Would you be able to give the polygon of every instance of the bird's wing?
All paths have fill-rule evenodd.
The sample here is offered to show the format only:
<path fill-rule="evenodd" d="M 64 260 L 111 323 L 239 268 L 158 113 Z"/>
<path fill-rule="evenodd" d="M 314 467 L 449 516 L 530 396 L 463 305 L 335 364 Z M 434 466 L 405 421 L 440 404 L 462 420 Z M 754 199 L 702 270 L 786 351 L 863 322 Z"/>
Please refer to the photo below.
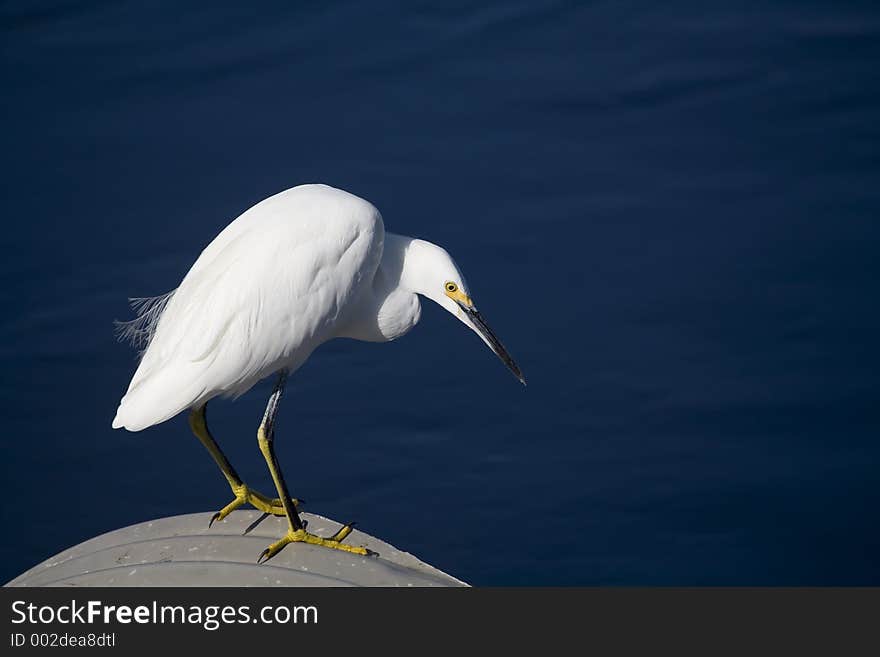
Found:
<path fill-rule="evenodd" d="M 350 195 L 300 199 L 286 197 L 282 194 L 256 205 L 225 229 L 203 252 L 166 305 L 156 325 L 155 332 L 119 408 L 114 425 L 136 430 L 159 423 L 187 408 L 219 394 L 238 395 L 281 366 L 298 366 L 316 346 L 331 336 L 336 321 L 364 284 L 370 282 L 381 257 L 383 230 L 380 215 L 370 204 Z"/>

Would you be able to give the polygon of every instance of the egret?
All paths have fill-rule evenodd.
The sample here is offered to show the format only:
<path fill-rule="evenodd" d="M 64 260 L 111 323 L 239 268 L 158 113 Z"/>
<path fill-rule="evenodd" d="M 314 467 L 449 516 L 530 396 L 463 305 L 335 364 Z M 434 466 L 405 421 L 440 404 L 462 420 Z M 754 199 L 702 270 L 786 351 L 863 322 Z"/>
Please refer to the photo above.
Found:
<path fill-rule="evenodd" d="M 366 555 L 367 549 L 342 542 L 353 531 L 351 522 L 328 538 L 309 533 L 298 513 L 298 501 L 291 497 L 274 451 L 274 426 L 287 376 L 301 366 L 319 345 L 337 337 L 373 342 L 391 341 L 407 333 L 420 320 L 420 295 L 437 303 L 474 331 L 524 385 L 525 377 L 477 309 L 464 278 L 448 252 L 431 242 L 386 232 L 380 212 L 368 201 L 331 186 L 312 184 L 294 187 L 261 201 L 232 221 L 202 252 L 176 289 L 162 296 L 132 300 L 138 317 L 120 324 L 121 334 L 143 348 L 139 363 L 111 426 L 137 432 L 165 421 L 189 408 L 189 426 L 211 455 L 232 489 L 234 499 L 212 516 L 211 525 L 246 503 L 268 515 L 287 516 L 287 534 L 264 549 L 257 561 L 269 560 L 289 543 L 302 542 Z M 257 433 L 258 446 L 268 466 L 278 497 L 269 497 L 245 485 L 208 430 L 206 407 L 213 397 L 239 397 L 259 381 L 274 374 L 277 378 Z"/>

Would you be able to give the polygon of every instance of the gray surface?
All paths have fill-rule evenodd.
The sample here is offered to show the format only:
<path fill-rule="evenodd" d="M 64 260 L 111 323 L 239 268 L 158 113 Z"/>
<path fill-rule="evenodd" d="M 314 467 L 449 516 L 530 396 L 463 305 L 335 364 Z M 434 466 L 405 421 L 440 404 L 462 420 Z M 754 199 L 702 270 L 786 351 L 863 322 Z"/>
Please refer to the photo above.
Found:
<path fill-rule="evenodd" d="M 210 512 L 169 517 L 131 526 L 101 535 L 64 551 L 27 571 L 7 584 L 11 586 L 385 586 L 465 586 L 463 582 L 424 563 L 413 556 L 356 529 L 345 541 L 352 545 L 363 545 L 379 555 L 366 557 L 321 547 L 302 544 L 290 544 L 268 563 L 258 565 L 255 560 L 266 546 L 284 534 L 286 519 L 269 517 L 249 534 L 243 535 L 244 530 L 260 515 L 257 511 L 235 511 L 228 518 L 209 529 Z M 313 514 L 303 513 L 311 532 L 328 537 L 340 527 L 339 523 Z"/>

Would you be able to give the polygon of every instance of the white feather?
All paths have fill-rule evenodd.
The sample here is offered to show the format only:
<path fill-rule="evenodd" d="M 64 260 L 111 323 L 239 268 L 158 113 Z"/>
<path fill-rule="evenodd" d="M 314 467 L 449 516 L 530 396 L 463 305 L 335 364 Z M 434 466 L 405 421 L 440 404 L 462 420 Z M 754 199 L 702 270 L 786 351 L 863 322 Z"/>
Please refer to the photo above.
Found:
<path fill-rule="evenodd" d="M 116 320 L 114 324 L 119 341 L 129 342 L 133 347 L 146 350 L 154 334 L 159 319 L 172 295 L 176 292 L 173 290 L 165 294 L 153 297 L 141 297 L 129 298 L 130 307 L 136 312 L 136 318 L 129 321 L 122 321 Z"/>
<path fill-rule="evenodd" d="M 159 315 L 148 320 L 149 343 L 114 419 L 113 426 L 137 430 L 156 424 L 218 395 L 239 396 L 261 379 L 283 367 L 295 370 L 318 344 L 332 337 L 335 322 L 362 285 L 369 283 L 381 257 L 384 230 L 380 214 L 372 205 L 350 194 L 324 186 L 311 185 L 293 188 L 259 203 L 236 219 L 204 250 L 175 292 L 162 303 L 149 305 L 148 311 Z"/>
<path fill-rule="evenodd" d="M 250 208 L 226 227 L 203 251 L 175 291 L 162 296 L 135 300 L 136 320 L 118 325 L 122 337 L 146 347 L 112 424 L 135 432 L 164 421 L 187 408 L 199 406 L 217 395 L 237 397 L 263 378 L 281 369 L 296 370 L 321 343 L 340 336 L 373 341 L 389 341 L 409 331 L 420 318 L 419 294 L 427 296 L 474 328 L 444 291 L 445 281 L 455 281 L 466 292 L 462 276 L 446 251 L 425 241 L 388 234 L 387 242 L 381 215 L 369 202 L 341 190 L 323 185 L 301 185 L 271 197 Z"/>

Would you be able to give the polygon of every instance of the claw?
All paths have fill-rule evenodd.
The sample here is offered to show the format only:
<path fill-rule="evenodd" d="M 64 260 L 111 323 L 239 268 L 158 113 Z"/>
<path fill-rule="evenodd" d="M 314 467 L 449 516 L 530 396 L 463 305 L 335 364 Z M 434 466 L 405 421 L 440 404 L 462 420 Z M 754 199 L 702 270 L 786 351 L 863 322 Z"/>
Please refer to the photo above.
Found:
<path fill-rule="evenodd" d="M 269 517 L 270 513 L 264 513 L 248 526 L 244 531 L 242 535 L 246 535 L 258 526 L 264 520 Z"/>
<path fill-rule="evenodd" d="M 241 483 L 241 485 L 232 487 L 234 499 L 222 509 L 214 514 L 209 521 L 209 529 L 217 521 L 222 521 L 234 510 L 245 504 L 249 504 L 263 513 L 280 517 L 286 516 L 280 498 L 269 498 Z M 304 502 L 296 498 L 290 498 L 295 510 L 299 508 Z M 244 532 L 248 533 L 256 524 Z"/>
<path fill-rule="evenodd" d="M 351 534 L 356 523 L 354 522 L 349 522 L 344 525 L 334 534 L 328 539 L 332 541 L 341 542 Z"/>
<path fill-rule="evenodd" d="M 286 535 L 266 548 L 258 559 L 258 563 L 264 563 L 273 557 L 287 545 L 294 542 L 303 543 L 330 548 L 365 556 L 377 554 L 361 546 L 352 546 L 342 543 L 334 538 L 323 538 L 307 532 L 303 529 L 288 531 Z M 350 525 L 345 525 L 337 534 L 344 531 L 346 537 L 351 531 Z"/>

